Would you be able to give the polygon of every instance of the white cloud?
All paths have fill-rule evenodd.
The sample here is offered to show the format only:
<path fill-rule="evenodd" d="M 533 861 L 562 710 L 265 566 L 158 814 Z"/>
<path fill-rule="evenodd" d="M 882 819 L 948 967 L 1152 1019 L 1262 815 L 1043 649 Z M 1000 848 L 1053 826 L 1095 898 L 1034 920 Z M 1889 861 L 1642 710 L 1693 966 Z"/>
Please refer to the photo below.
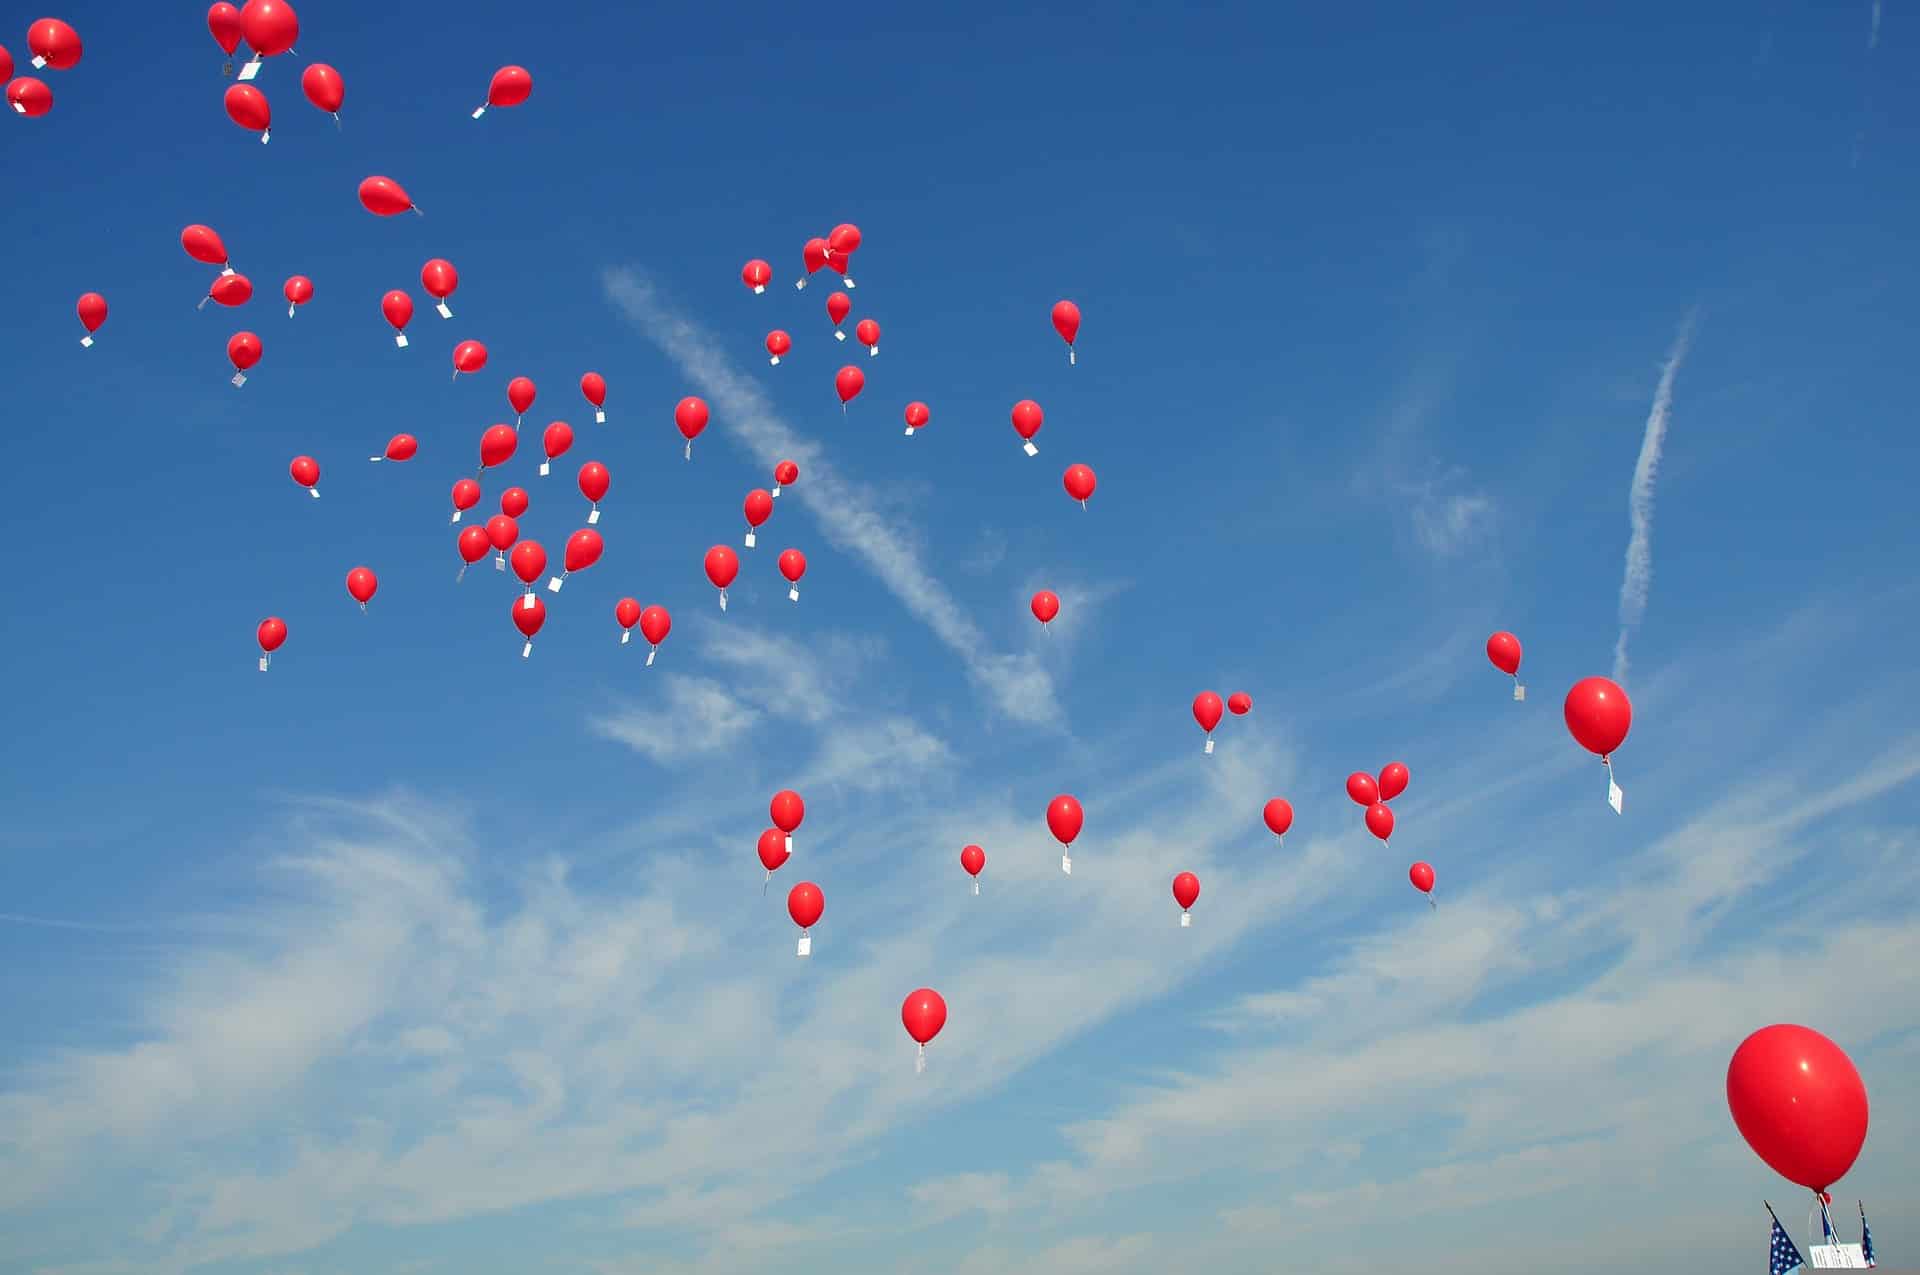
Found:
<path fill-rule="evenodd" d="M 1415 535 L 1421 546 L 1433 556 L 1443 558 L 1454 556 L 1476 541 L 1490 524 L 1495 509 L 1490 498 L 1478 492 L 1446 494 L 1426 488 L 1418 495 L 1411 514 Z"/>
<path fill-rule="evenodd" d="M 731 749 L 761 718 L 761 712 L 741 702 L 725 685 L 711 679 L 663 671 L 659 675 L 667 706 L 657 709 L 630 705 L 594 715 L 588 725 L 596 735 L 624 744 L 664 766 L 689 761 Z"/>
<path fill-rule="evenodd" d="M 1651 540 L 1653 527 L 1654 491 L 1670 416 L 1675 380 L 1690 347 L 1695 318 L 1691 311 L 1684 320 L 1662 368 L 1647 419 L 1629 493 L 1630 536 L 1619 600 L 1619 633 L 1615 649 L 1612 678 L 1624 682 L 1629 666 L 1627 653 L 1629 634 L 1641 624 L 1647 606 L 1652 578 Z"/>

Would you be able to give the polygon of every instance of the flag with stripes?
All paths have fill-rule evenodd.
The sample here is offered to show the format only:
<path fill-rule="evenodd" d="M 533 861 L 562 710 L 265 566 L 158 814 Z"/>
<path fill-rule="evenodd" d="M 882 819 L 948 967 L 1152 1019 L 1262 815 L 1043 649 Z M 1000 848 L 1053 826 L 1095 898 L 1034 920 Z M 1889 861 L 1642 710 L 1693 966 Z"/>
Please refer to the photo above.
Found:
<path fill-rule="evenodd" d="M 1801 1256 L 1791 1239 L 1774 1215 L 1772 1226 L 1768 1275 L 1785 1275 L 1804 1264 Z"/>
<path fill-rule="evenodd" d="M 1864 1204 L 1858 1202 L 1862 1227 L 1862 1250 L 1864 1259 L 1869 1267 L 1877 1266 L 1869 1228 L 1864 1213 Z"/>

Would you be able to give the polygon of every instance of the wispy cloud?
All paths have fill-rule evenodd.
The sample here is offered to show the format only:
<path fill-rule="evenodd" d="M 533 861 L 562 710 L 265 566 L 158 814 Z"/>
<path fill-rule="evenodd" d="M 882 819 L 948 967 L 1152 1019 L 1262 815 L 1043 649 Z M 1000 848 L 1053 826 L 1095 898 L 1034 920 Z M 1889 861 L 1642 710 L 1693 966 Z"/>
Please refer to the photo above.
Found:
<path fill-rule="evenodd" d="M 862 560 L 901 603 L 959 658 L 972 683 L 1003 715 L 1029 725 L 1056 728 L 1063 718 L 1048 672 L 1023 656 L 994 651 L 988 637 L 929 567 L 917 539 L 904 529 L 908 520 L 883 514 L 886 502 L 870 487 L 841 473 L 822 449 L 806 441 L 787 424 L 758 385 L 732 365 L 720 340 L 663 301 L 651 280 L 632 268 L 606 270 L 602 283 L 609 299 L 718 406 L 714 427 L 734 437 L 768 468 L 785 456 L 800 462 L 804 478 L 788 495 L 813 513 L 831 543 Z"/>
<path fill-rule="evenodd" d="M 721 682 L 679 673 L 666 673 L 658 679 L 664 683 L 665 706 L 656 709 L 631 704 L 597 714 L 589 719 L 589 728 L 598 736 L 622 743 L 661 765 L 689 761 L 728 749 L 759 722 L 762 713 L 738 700 Z"/>
<path fill-rule="evenodd" d="M 1871 7 L 1869 43 L 1868 47 L 1870 51 L 1877 47 L 1880 35 L 1882 16 L 1882 0 L 1873 0 Z"/>
<path fill-rule="evenodd" d="M 1411 513 L 1415 535 L 1422 548 L 1434 556 L 1442 558 L 1454 556 L 1474 541 L 1488 524 L 1495 510 L 1491 499 L 1477 492 L 1448 494 L 1427 490 L 1421 493 Z"/>
<path fill-rule="evenodd" d="M 1651 553 L 1655 487 L 1669 421 L 1675 380 L 1690 347 L 1696 314 L 1688 312 L 1663 365 L 1647 420 L 1629 494 L 1631 536 L 1626 553 L 1625 571 L 1619 597 L 1620 630 L 1615 649 L 1612 676 L 1616 682 L 1625 680 L 1629 669 L 1628 644 L 1631 632 L 1639 626 L 1647 608 L 1653 568 Z"/>

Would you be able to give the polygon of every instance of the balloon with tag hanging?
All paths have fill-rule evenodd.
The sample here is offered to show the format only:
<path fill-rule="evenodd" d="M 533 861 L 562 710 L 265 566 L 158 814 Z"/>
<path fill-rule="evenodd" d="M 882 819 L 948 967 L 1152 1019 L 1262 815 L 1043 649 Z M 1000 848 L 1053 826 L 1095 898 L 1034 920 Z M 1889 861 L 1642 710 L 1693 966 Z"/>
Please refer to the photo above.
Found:
<path fill-rule="evenodd" d="M 435 258 L 424 263 L 421 272 L 421 281 L 424 290 L 435 299 L 437 312 L 445 320 L 454 316 L 445 301 L 458 289 L 459 279 L 457 268 L 447 259 Z"/>
<path fill-rule="evenodd" d="M 310 301 L 314 295 L 314 285 L 312 280 L 306 276 L 296 274 L 288 278 L 283 285 L 283 296 L 288 302 L 288 318 L 294 318 L 298 307 Z M 222 276 L 227 279 L 236 279 L 242 276 Z"/>
<path fill-rule="evenodd" d="M 463 373 L 473 374 L 485 368 L 488 358 L 488 353 L 485 345 L 476 340 L 466 340 L 457 344 L 453 351 L 452 360 L 455 369 L 454 378 Z"/>
<path fill-rule="evenodd" d="M 346 587 L 351 597 L 358 603 L 364 614 L 367 609 L 367 605 L 377 591 L 378 583 L 376 575 L 371 569 L 364 566 L 357 566 L 350 571 L 346 578 Z"/>
<path fill-rule="evenodd" d="M 651 605 L 644 608 L 638 621 L 643 637 L 648 641 L 650 648 L 646 662 L 649 667 L 652 663 L 660 645 L 670 633 L 672 624 L 670 613 L 664 606 Z"/>
<path fill-rule="evenodd" d="M 32 55 L 31 64 L 36 69 L 70 70 L 80 61 L 83 50 L 82 41 L 76 30 L 66 22 L 56 18 L 43 18 L 30 25 L 26 42 Z"/>
<path fill-rule="evenodd" d="M 835 291 L 826 300 L 826 310 L 832 323 L 835 327 L 835 339 L 845 341 L 845 333 L 839 330 L 839 326 L 851 310 L 852 300 L 845 292 Z"/>
<path fill-rule="evenodd" d="M 271 108 L 267 98 L 261 91 L 250 84 L 236 83 L 226 90 L 224 101 L 226 111 L 235 124 L 245 130 L 258 133 L 263 144 L 270 140 Z"/>
<path fill-rule="evenodd" d="M 414 314 L 414 303 L 409 294 L 402 290 L 395 289 L 388 292 L 381 298 L 381 312 L 395 331 L 395 343 L 397 348 L 404 348 L 409 344 L 404 330 Z"/>
<path fill-rule="evenodd" d="M 517 435 L 512 428 L 503 424 L 494 424 L 484 431 L 480 445 L 481 471 L 498 466 L 511 459 L 517 449 Z"/>
<path fill-rule="evenodd" d="M 543 600 L 535 593 L 528 593 L 514 600 L 512 607 L 513 622 L 525 639 L 522 652 L 523 659 L 530 656 L 534 638 L 543 626 L 546 618 L 546 608 Z"/>
<path fill-rule="evenodd" d="M 590 526 L 598 523 L 600 514 L 599 501 L 604 498 L 610 488 L 610 473 L 605 465 L 598 461 L 588 461 L 578 470 L 577 483 L 580 490 L 590 503 L 587 522 Z"/>
<path fill-rule="evenodd" d="M 382 454 L 369 457 L 370 461 L 377 463 L 383 461 L 404 462 L 412 459 L 418 452 L 418 442 L 414 435 L 403 433 L 392 436 Z"/>
<path fill-rule="evenodd" d="M 972 893 L 978 895 L 980 891 L 978 878 L 986 863 L 985 851 L 978 845 L 969 844 L 963 847 L 960 856 L 960 864 L 972 879 Z"/>
<path fill-rule="evenodd" d="M 880 327 L 876 321 L 866 317 L 856 325 L 855 338 L 861 345 L 867 346 L 869 357 L 877 356 L 879 352 Z"/>
<path fill-rule="evenodd" d="M 704 569 L 709 580 L 717 590 L 720 609 L 724 612 L 728 606 L 727 589 L 737 576 L 739 567 L 738 557 L 728 546 L 714 545 L 707 553 L 704 560 Z"/>
<path fill-rule="evenodd" d="M 640 603 L 632 597 L 623 597 L 616 603 L 615 610 L 616 621 L 622 631 L 620 635 L 620 644 L 624 645 L 630 643 L 631 631 L 638 622 L 642 609 Z"/>
<path fill-rule="evenodd" d="M 506 552 L 517 542 L 519 533 L 517 517 L 503 512 L 494 515 L 487 520 L 485 526 L 488 542 L 495 552 L 495 569 L 504 571 L 506 566 Z"/>
<path fill-rule="evenodd" d="M 1263 820 L 1267 827 L 1276 837 L 1280 844 L 1284 844 L 1284 837 L 1290 828 L 1294 818 L 1294 809 L 1285 798 L 1276 797 L 1269 800 L 1263 808 Z"/>
<path fill-rule="evenodd" d="M 36 77 L 22 76 L 11 80 L 6 84 L 5 95 L 10 108 L 18 115 L 29 118 L 43 117 L 51 111 L 53 104 L 53 96 L 50 86 Z"/>
<path fill-rule="evenodd" d="M 1600 757 L 1608 772 L 1608 801 L 1616 813 L 1621 813 L 1623 794 L 1614 777 L 1612 755 L 1627 738 L 1632 722 L 1631 704 L 1622 688 L 1608 678 L 1588 677 L 1576 683 L 1568 692 L 1563 707 L 1563 715 L 1569 732 L 1582 747 Z"/>
<path fill-rule="evenodd" d="M 332 116 L 337 128 L 341 127 L 339 113 L 344 100 L 344 82 L 338 71 L 326 63 L 315 63 L 308 66 L 302 74 L 301 85 L 303 92 L 312 105 Z"/>
<path fill-rule="evenodd" d="M 509 381 L 506 392 L 509 403 L 516 413 L 515 430 L 519 429 L 522 417 L 535 401 L 537 391 L 534 381 L 524 376 L 516 376 Z"/>
<path fill-rule="evenodd" d="M 750 260 L 743 266 L 741 274 L 743 283 L 757 295 L 764 293 L 772 273 L 770 264 L 764 260 L 756 258 Z"/>
<path fill-rule="evenodd" d="M 453 484 L 450 495 L 454 511 L 449 523 L 458 523 L 465 511 L 477 505 L 482 493 L 481 485 L 473 478 L 461 478 Z"/>
<path fill-rule="evenodd" d="M 791 855 L 786 846 L 786 836 L 778 827 L 765 829 L 759 836 L 756 848 L 759 860 L 766 872 L 766 880 L 770 881 L 772 875 L 790 859 Z"/>
<path fill-rule="evenodd" d="M 744 540 L 745 547 L 754 548 L 757 542 L 756 530 L 769 519 L 773 506 L 772 498 L 765 489 L 755 488 L 748 493 L 743 502 L 743 511 L 748 527 Z"/>
<path fill-rule="evenodd" d="M 1786 1179 L 1822 1195 L 1851 1170 L 1864 1143 L 1869 1123 L 1868 1093 L 1857 1069 L 1840 1045 L 1818 1031 L 1799 1025 L 1776 1024 L 1754 1031 L 1734 1050 L 1726 1075 L 1726 1098 L 1735 1126 L 1761 1160 Z"/>
<path fill-rule="evenodd" d="M 1181 872 L 1172 879 L 1172 893 L 1182 910 L 1180 923 L 1183 928 L 1191 925 L 1190 909 L 1200 895 L 1200 882 L 1196 875 L 1190 872 Z"/>
<path fill-rule="evenodd" d="M 1493 633 L 1487 640 L 1486 650 L 1489 661 L 1497 669 L 1513 678 L 1513 700 L 1524 701 L 1526 688 L 1518 680 L 1518 673 L 1522 660 L 1522 646 L 1519 639 L 1512 632 L 1501 631 Z"/>
<path fill-rule="evenodd" d="M 930 422 L 930 409 L 926 403 L 918 401 L 908 403 L 904 411 L 905 436 L 911 437 L 920 429 L 925 427 Z"/>
<path fill-rule="evenodd" d="M 1083 510 L 1087 509 L 1087 502 L 1096 489 L 1097 483 L 1096 475 L 1090 467 L 1083 464 L 1075 464 L 1068 467 L 1063 474 L 1063 486 L 1069 496 L 1082 504 Z"/>
<path fill-rule="evenodd" d="M 801 882 L 791 889 L 788 898 L 788 909 L 791 919 L 802 931 L 797 946 L 797 955 L 803 957 L 809 956 L 811 952 L 811 941 L 810 930 L 820 919 L 824 909 L 824 896 L 819 887 L 811 882 Z"/>
<path fill-rule="evenodd" d="M 1030 610 L 1044 628 L 1059 614 L 1061 604 L 1058 595 L 1050 590 L 1043 589 L 1034 593 L 1030 602 Z"/>
<path fill-rule="evenodd" d="M 240 9 L 226 0 L 220 0 L 208 10 L 207 22 L 210 33 L 227 58 L 223 66 L 223 76 L 231 76 L 233 72 L 232 58 L 236 51 L 242 37 L 242 27 Z"/>
<path fill-rule="evenodd" d="M 864 374 L 858 367 L 847 365 L 840 369 L 835 378 L 835 388 L 842 403 L 844 416 L 847 409 L 847 404 L 863 390 L 865 381 Z"/>
<path fill-rule="evenodd" d="M 195 308 L 202 309 L 209 300 L 228 308 L 236 308 L 249 302 L 253 295 L 253 285 L 247 276 L 237 273 L 223 273 L 215 277 L 206 294 Z"/>
<path fill-rule="evenodd" d="M 258 669 L 263 672 L 268 671 L 271 655 L 283 645 L 288 635 L 288 628 L 284 621 L 278 617 L 270 616 L 260 622 L 256 631 L 256 640 L 262 652 L 258 662 Z"/>
<path fill-rule="evenodd" d="M 422 215 L 404 188 L 397 182 L 385 176 L 369 176 L 360 183 L 357 193 L 360 201 L 367 210 L 377 216 L 390 217 L 409 211 Z"/>
<path fill-rule="evenodd" d="M 508 65 L 500 68 L 495 72 L 490 81 L 485 102 L 472 112 L 471 119 L 479 120 L 489 107 L 510 108 L 524 103 L 530 95 L 532 87 L 531 75 L 525 68 L 517 65 Z"/>
<path fill-rule="evenodd" d="M 942 1030 L 948 1018 L 948 1007 L 940 994 L 932 989 L 922 987 L 909 994 L 903 1003 L 901 1014 L 903 1026 L 917 1047 L 915 1073 L 924 1073 L 926 1064 L 926 1047 Z"/>
<path fill-rule="evenodd" d="M 1410 773 L 1407 766 L 1400 762 L 1392 762 L 1383 768 L 1376 779 L 1380 802 L 1390 802 L 1405 791 L 1410 781 Z"/>
<path fill-rule="evenodd" d="M 799 467 L 791 460 L 782 460 L 776 463 L 774 471 L 774 485 L 769 495 L 777 499 L 783 487 L 797 482 L 800 472 Z"/>
<path fill-rule="evenodd" d="M 94 344 L 93 335 L 104 323 L 108 314 L 108 304 L 103 295 L 97 292 L 85 292 L 76 301 L 76 314 L 86 333 L 79 342 L 84 347 L 90 347 Z"/>
<path fill-rule="evenodd" d="M 317 487 L 320 475 L 320 466 L 312 456 L 300 455 L 292 459 L 289 468 L 290 477 L 300 486 L 308 490 L 311 497 L 318 498 L 320 494 Z"/>
<path fill-rule="evenodd" d="M 1062 846 L 1062 872 L 1071 875 L 1071 864 L 1070 853 L 1071 845 L 1081 831 L 1084 823 L 1084 811 L 1077 799 L 1068 794 L 1059 794 L 1049 804 L 1046 811 L 1046 819 L 1050 832 Z"/>
<path fill-rule="evenodd" d="M 1075 344 L 1081 321 L 1081 314 L 1076 304 L 1071 301 L 1062 299 L 1054 304 L 1051 313 L 1051 320 L 1056 331 L 1068 347 L 1070 365 L 1074 364 L 1077 358 Z"/>
<path fill-rule="evenodd" d="M 783 789 L 775 793 L 769 803 L 770 819 L 786 836 L 786 848 L 791 852 L 793 848 L 792 835 L 805 819 L 805 803 L 799 794 L 792 790 Z"/>
<path fill-rule="evenodd" d="M 710 418 L 710 411 L 705 401 L 696 396 L 686 396 L 676 406 L 674 416 L 675 423 L 685 440 L 684 456 L 686 460 L 691 460 L 691 446 L 693 441 L 706 427 Z"/>
<path fill-rule="evenodd" d="M 255 53 L 254 62 L 290 51 L 298 40 L 300 29 L 298 18 L 291 5 L 284 0 L 249 0 L 241 9 L 242 34 Z"/>
<path fill-rule="evenodd" d="M 456 547 L 463 563 L 456 577 L 456 583 L 463 581 L 468 567 L 484 558 L 491 547 L 491 537 L 484 526 L 469 525 L 460 531 L 456 540 Z"/>
<path fill-rule="evenodd" d="M 829 253 L 828 241 L 824 238 L 814 238 L 806 241 L 803 247 L 803 259 L 805 274 L 795 285 L 797 290 L 806 288 L 807 278 L 827 264 Z"/>
<path fill-rule="evenodd" d="M 1435 882 L 1435 872 L 1431 865 L 1423 861 L 1411 865 L 1409 871 L 1409 882 L 1425 896 L 1431 907 L 1437 906 L 1433 897 Z"/>
<path fill-rule="evenodd" d="M 258 363 L 263 354 L 263 347 L 258 335 L 248 331 L 242 331 L 231 337 L 227 345 L 227 356 L 236 370 L 230 382 L 236 387 L 244 386 L 247 379 L 245 373 Z"/>
<path fill-rule="evenodd" d="M 1365 815 L 1365 822 L 1368 829 L 1375 837 L 1385 842 L 1389 841 L 1394 829 L 1395 818 L 1391 809 L 1383 800 L 1374 803 L 1367 808 Z"/>
<path fill-rule="evenodd" d="M 535 583 L 547 567 L 548 557 L 543 545 L 536 540 L 522 539 L 514 547 L 509 558 L 511 569 L 527 589 L 525 596 L 532 597 Z"/>
<path fill-rule="evenodd" d="M 1211 690 L 1204 690 L 1194 698 L 1191 708 L 1193 717 L 1205 733 L 1204 753 L 1210 755 L 1214 750 L 1213 731 L 1221 720 L 1224 704 L 1220 696 Z"/>
<path fill-rule="evenodd" d="M 574 440 L 574 435 L 569 423 L 562 421 L 554 421 L 549 424 L 543 433 L 542 440 L 545 457 L 538 470 L 540 476 L 547 476 L 550 472 L 551 462 L 570 449 Z"/>
<path fill-rule="evenodd" d="M 584 570 L 594 565 L 601 558 L 604 548 L 604 540 L 598 532 L 590 528 L 582 528 L 571 534 L 564 548 L 562 574 L 549 579 L 548 590 L 556 593 L 560 591 L 567 576 L 574 572 Z"/>
<path fill-rule="evenodd" d="M 1352 801 L 1364 807 L 1370 807 L 1379 802 L 1380 796 L 1377 782 L 1371 774 L 1356 771 L 1347 778 L 1346 791 Z"/>
<path fill-rule="evenodd" d="M 211 227 L 195 223 L 183 228 L 180 238 L 183 250 L 194 260 L 221 267 L 224 273 L 231 271 L 227 250 L 220 236 Z"/>
<path fill-rule="evenodd" d="M 1032 440 L 1044 423 L 1044 413 L 1040 405 L 1032 400 L 1021 400 L 1013 406 L 1010 417 L 1014 430 L 1024 441 L 1024 450 L 1029 457 L 1037 455 L 1037 447 Z"/>
<path fill-rule="evenodd" d="M 595 408 L 595 423 L 604 425 L 606 418 L 604 404 L 607 393 L 607 383 L 601 375 L 595 372 L 587 372 L 581 377 L 580 388 L 584 398 Z"/>
<path fill-rule="evenodd" d="M 797 602 L 799 598 L 798 583 L 807 571 L 807 561 L 802 551 L 789 547 L 778 556 L 777 565 L 781 574 L 790 583 L 789 600 Z"/>
<path fill-rule="evenodd" d="M 785 330 L 775 329 L 768 332 L 765 339 L 765 346 L 770 356 L 770 365 L 777 366 L 783 357 L 791 351 L 792 344 L 790 336 Z"/>

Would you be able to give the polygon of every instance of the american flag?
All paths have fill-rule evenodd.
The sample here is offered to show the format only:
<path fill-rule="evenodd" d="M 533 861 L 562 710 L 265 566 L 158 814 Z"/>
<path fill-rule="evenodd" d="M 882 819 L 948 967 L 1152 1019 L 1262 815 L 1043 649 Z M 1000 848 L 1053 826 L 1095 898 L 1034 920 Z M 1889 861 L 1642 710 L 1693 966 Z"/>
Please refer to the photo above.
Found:
<path fill-rule="evenodd" d="M 1803 1265 L 1803 1259 L 1775 1215 L 1773 1219 L 1769 1261 L 1769 1275 L 1783 1275 Z"/>
<path fill-rule="evenodd" d="M 1874 1255 L 1873 1245 L 1865 1216 L 1863 1203 L 1856 1201 L 1859 1205 L 1862 1228 L 1862 1247 L 1864 1259 L 1869 1267 L 1873 1267 L 1877 1265 Z"/>
<path fill-rule="evenodd" d="M 1831 1246 L 1837 1242 L 1834 1233 L 1827 1207 L 1823 1200 L 1820 1206 L 1822 1228 L 1824 1243 Z"/>

